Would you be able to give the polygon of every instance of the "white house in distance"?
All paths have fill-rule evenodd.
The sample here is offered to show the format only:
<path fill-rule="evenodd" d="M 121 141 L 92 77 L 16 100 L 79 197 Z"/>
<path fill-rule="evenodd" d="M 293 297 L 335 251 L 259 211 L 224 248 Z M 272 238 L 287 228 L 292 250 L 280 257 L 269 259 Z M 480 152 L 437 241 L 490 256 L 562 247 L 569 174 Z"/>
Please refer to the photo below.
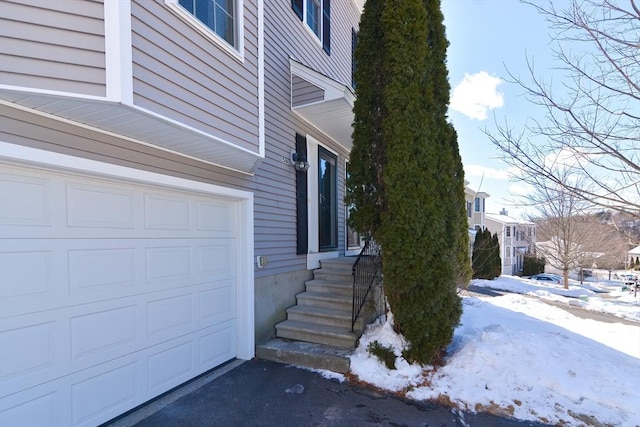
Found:
<path fill-rule="evenodd" d="M 485 219 L 486 227 L 492 234 L 497 233 L 501 251 L 502 274 L 516 275 L 522 272 L 523 268 L 524 254 L 528 251 L 532 251 L 535 244 L 536 235 L 534 223 L 522 220 L 508 216 L 507 211 L 503 209 L 499 214 L 485 213 Z"/>

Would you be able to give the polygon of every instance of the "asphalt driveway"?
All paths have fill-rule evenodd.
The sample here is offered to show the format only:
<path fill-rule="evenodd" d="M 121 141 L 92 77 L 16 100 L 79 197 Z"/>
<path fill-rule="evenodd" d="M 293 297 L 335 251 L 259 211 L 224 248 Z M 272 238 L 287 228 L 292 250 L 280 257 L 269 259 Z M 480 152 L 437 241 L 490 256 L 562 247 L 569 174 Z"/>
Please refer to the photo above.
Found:
<path fill-rule="evenodd" d="M 235 362 L 178 389 L 124 417 L 106 425 L 110 427 L 215 426 L 337 426 L 527 426 L 543 426 L 544 424 L 517 421 L 486 414 L 475 414 L 465 413 L 428 402 L 414 402 L 388 394 L 333 379 L 326 379 L 316 372 L 264 360 L 254 360 L 243 363 Z"/>

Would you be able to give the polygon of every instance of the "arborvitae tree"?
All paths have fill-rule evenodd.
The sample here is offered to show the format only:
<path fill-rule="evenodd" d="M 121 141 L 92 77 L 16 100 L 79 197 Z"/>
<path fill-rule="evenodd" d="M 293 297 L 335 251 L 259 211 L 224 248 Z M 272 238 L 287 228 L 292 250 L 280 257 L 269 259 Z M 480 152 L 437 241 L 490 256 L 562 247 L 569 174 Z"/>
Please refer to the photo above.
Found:
<path fill-rule="evenodd" d="M 456 283 L 459 288 L 467 289 L 470 283 L 473 272 L 468 250 L 469 246 L 469 240 L 466 205 L 466 200 L 464 194 L 464 173 L 458 147 L 457 134 L 452 125 L 449 125 L 450 139 L 450 146 L 455 169 L 454 180 L 454 185 L 461 186 L 462 191 L 455 191 L 451 194 L 443 196 L 443 200 L 451 202 L 453 212 L 458 208 L 458 215 L 452 214 L 449 220 L 452 234 L 458 233 L 453 237 L 457 242 L 457 247 L 452 248 L 457 257 L 456 268 Z"/>
<path fill-rule="evenodd" d="M 491 279 L 498 277 L 502 274 L 502 266 L 500 252 L 500 246 L 498 237 L 497 233 L 494 233 L 491 240 L 491 248 L 492 252 L 491 259 L 491 272 L 490 270 Z"/>
<path fill-rule="evenodd" d="M 531 276 L 537 274 L 543 273 L 545 268 L 545 261 L 543 257 L 538 257 L 534 254 L 528 252 L 524 255 L 523 262 L 523 276 Z"/>
<path fill-rule="evenodd" d="M 473 278 L 486 279 L 490 279 L 491 277 L 490 271 L 492 250 L 491 243 L 491 234 L 486 228 L 483 230 L 478 229 L 476 235 L 473 248 L 472 260 Z"/>
<path fill-rule="evenodd" d="M 462 312 L 456 284 L 459 268 L 467 250 L 461 227 L 467 221 L 462 215 L 464 192 L 462 169 L 457 146 L 457 138 L 446 118 L 450 90 L 445 62 L 447 46 L 439 0 L 367 0 L 362 16 L 355 56 L 358 67 L 355 74 L 356 92 L 354 130 L 346 202 L 353 208 L 350 214 L 351 224 L 359 231 L 371 234 L 381 244 L 385 290 L 394 318 L 396 331 L 402 333 L 410 344 L 404 355 L 410 361 L 427 364 L 450 342 Z"/>
<path fill-rule="evenodd" d="M 502 267 L 500 253 L 500 248 L 498 238 L 496 233 L 492 234 L 486 227 L 483 231 L 477 230 L 476 237 L 474 242 L 472 258 L 473 278 L 477 278 L 491 280 L 501 275 Z"/>

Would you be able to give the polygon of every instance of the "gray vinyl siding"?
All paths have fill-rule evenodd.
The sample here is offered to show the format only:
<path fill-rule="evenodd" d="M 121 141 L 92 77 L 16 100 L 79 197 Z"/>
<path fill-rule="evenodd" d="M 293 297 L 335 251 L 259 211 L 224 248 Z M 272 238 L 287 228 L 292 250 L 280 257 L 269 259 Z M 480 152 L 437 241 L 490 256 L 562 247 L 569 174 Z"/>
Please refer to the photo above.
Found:
<path fill-rule="evenodd" d="M 324 91 L 316 86 L 297 76 L 292 76 L 292 91 L 294 95 L 292 97 L 292 106 L 294 107 L 324 100 Z"/>
<path fill-rule="evenodd" d="M 257 52 L 257 7 L 254 1 L 244 1 L 244 35 L 245 41 L 244 62 L 238 61 L 217 44 L 177 17 L 165 4 L 163 0 L 150 1 L 134 1 L 132 5 L 133 85 L 134 104 L 198 129 L 244 148 L 257 152 L 258 146 L 258 75 Z"/>
<path fill-rule="evenodd" d="M 351 29 L 359 23 L 359 12 L 351 0 L 333 0 L 331 6 L 331 55 L 327 55 L 291 9 L 291 1 L 265 1 L 265 120 L 266 156 L 256 174 L 258 189 L 255 195 L 255 255 L 267 255 L 269 263 L 266 269 L 256 270 L 256 278 L 288 271 L 306 269 L 306 255 L 296 255 L 296 227 L 295 170 L 283 162 L 283 158 L 288 158 L 290 150 L 295 147 L 295 133 L 310 135 L 331 150 L 338 153 L 338 238 L 340 255 L 345 253 L 344 163 L 349 154 L 342 147 L 297 115 L 291 109 L 291 76 L 289 65 L 290 57 L 314 69 L 347 86 L 351 85 Z M 313 166 L 307 173 L 317 173 L 317 166 Z"/>
<path fill-rule="evenodd" d="M 96 96 L 105 96 L 106 90 L 104 22 L 104 7 L 101 0 L 56 1 L 36 0 L 14 2 L 6 0 L 0 0 L 0 36 L 3 40 L 0 44 L 0 84 Z"/>

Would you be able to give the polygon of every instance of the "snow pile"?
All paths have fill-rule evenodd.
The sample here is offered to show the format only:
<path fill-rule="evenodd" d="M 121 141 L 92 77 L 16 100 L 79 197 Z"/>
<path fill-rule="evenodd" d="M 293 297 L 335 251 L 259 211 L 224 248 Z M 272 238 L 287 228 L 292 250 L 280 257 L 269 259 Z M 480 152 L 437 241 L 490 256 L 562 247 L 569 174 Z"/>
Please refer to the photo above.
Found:
<path fill-rule="evenodd" d="M 631 320 L 640 321 L 640 292 L 634 297 L 633 292 L 621 289 L 620 283 L 607 281 L 599 282 L 585 282 L 581 284 L 576 281 L 570 281 L 568 289 L 564 289 L 563 285 L 552 284 L 548 282 L 538 281 L 512 276 L 502 276 L 494 280 L 485 280 L 477 279 L 472 282 L 473 286 L 481 287 L 527 295 L 580 307 L 589 310 L 613 315 Z"/>
<path fill-rule="evenodd" d="M 534 420 L 552 424 L 579 425 L 602 423 L 623 426 L 640 426 L 640 388 L 637 378 L 640 371 L 640 326 L 601 322 L 579 318 L 561 309 L 522 295 L 507 295 L 498 297 L 465 297 L 463 315 L 447 353 L 446 365 L 437 369 L 408 364 L 400 355 L 405 342 L 393 332 L 390 321 L 369 326 L 351 360 L 351 372 L 361 380 L 383 389 L 402 393 L 415 400 L 433 399 L 452 403 L 460 408 L 473 411 L 488 411 L 524 420 Z M 395 349 L 397 370 L 388 370 L 378 359 L 367 352 L 367 347 L 373 340 Z M 493 281 L 507 287 L 513 280 L 501 278 Z"/>

